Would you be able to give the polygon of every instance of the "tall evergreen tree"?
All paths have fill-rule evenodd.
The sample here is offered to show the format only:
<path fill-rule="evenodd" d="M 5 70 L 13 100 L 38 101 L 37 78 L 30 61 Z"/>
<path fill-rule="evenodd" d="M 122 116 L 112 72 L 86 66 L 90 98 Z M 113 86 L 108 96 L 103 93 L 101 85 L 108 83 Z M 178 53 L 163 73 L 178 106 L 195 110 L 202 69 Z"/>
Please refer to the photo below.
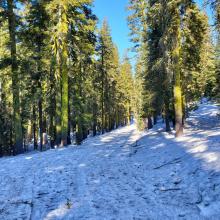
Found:
<path fill-rule="evenodd" d="M 37 107 L 39 115 L 39 130 L 40 144 L 39 148 L 42 152 L 43 146 L 43 135 L 46 131 L 43 114 L 45 109 L 43 107 L 44 102 L 43 101 L 44 97 L 43 90 L 43 85 L 45 81 L 47 73 L 48 74 L 46 65 L 47 61 L 48 61 L 46 57 L 48 56 L 47 49 L 48 48 L 46 44 L 49 40 L 47 32 L 48 31 L 49 21 L 48 23 L 49 18 L 46 12 L 46 4 L 42 1 L 31 1 L 29 5 L 27 5 L 27 15 L 25 19 L 27 21 L 25 22 L 22 35 L 23 33 L 24 46 L 26 46 L 30 52 L 29 63 L 31 59 L 31 62 L 35 71 L 32 72 L 31 78 L 33 82 L 31 94 L 33 95 L 32 99 L 33 101 L 32 105 L 33 113 L 33 122 L 36 123 L 36 116 L 35 112 Z M 36 124 L 34 124 L 34 145 L 36 145 Z"/>
<path fill-rule="evenodd" d="M 185 113 L 185 98 L 195 100 L 202 96 L 206 90 L 206 85 L 207 79 L 210 75 L 207 66 L 211 67 L 212 65 L 210 36 L 208 34 L 208 25 L 207 18 L 198 8 L 195 2 L 190 0 L 186 1 L 169 1 L 151 0 L 144 2 L 138 1 L 131 1 L 129 8 L 133 13 L 128 18 L 131 31 L 132 39 L 138 49 L 138 65 L 139 79 L 142 79 L 142 100 L 143 110 L 142 114 L 150 123 L 152 114 L 156 120 L 156 116 L 161 113 L 165 116 L 166 130 L 170 132 L 170 120 L 173 119 L 177 136 L 181 136 L 183 132 L 183 125 Z M 185 89 L 191 85 L 191 91 Z M 144 73 L 140 74 L 141 70 Z"/>
<path fill-rule="evenodd" d="M 216 62 L 215 66 L 216 78 L 216 94 L 218 99 L 220 96 L 220 71 L 219 54 L 219 48 L 220 30 L 220 1 L 218 0 L 212 0 L 210 1 L 205 1 L 209 4 L 211 4 L 211 5 L 214 10 L 215 25 L 217 33 L 217 37 L 216 52 Z"/>
<path fill-rule="evenodd" d="M 111 36 L 109 27 L 106 19 L 104 21 L 100 31 L 99 38 L 99 43 L 98 47 L 99 55 L 99 65 L 101 84 L 101 121 L 102 133 L 109 130 L 109 116 L 110 118 L 109 111 L 109 107 L 110 101 L 109 92 L 110 84 L 112 81 L 111 77 L 112 63 L 113 51 L 114 47 Z"/>
<path fill-rule="evenodd" d="M 50 11 L 52 20 L 55 24 L 52 30 L 53 30 L 54 54 L 55 53 L 57 61 L 57 65 L 59 81 L 58 90 L 60 90 L 57 95 L 57 117 L 60 117 L 57 122 L 57 124 L 60 120 L 60 126 L 57 125 L 57 132 L 58 138 L 61 133 L 61 140 L 59 140 L 61 146 L 67 145 L 68 129 L 68 97 L 69 99 L 68 92 L 68 52 L 68 35 L 70 20 L 71 19 L 68 13 L 70 7 L 80 3 L 73 1 L 68 1 L 62 0 L 64 1 L 51 1 L 48 6 L 48 10 Z"/>
<path fill-rule="evenodd" d="M 14 154 L 18 154 L 23 152 L 23 143 L 22 124 L 20 108 L 20 92 L 19 83 L 20 81 L 18 65 L 17 50 L 17 30 L 18 26 L 17 16 L 15 12 L 16 7 L 16 3 L 19 1 L 11 0 L 0 1 L 1 13 L 1 20 L 7 19 L 9 35 L 10 56 L 11 76 L 12 85 L 13 113 L 13 121 L 12 125 L 13 129 L 13 138 Z"/>

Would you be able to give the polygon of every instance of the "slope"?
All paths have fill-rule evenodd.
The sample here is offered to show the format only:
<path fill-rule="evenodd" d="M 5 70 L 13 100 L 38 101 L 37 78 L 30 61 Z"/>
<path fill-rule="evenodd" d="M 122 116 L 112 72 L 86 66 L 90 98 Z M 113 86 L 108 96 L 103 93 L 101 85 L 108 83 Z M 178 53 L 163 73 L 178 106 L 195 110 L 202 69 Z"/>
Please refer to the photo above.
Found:
<path fill-rule="evenodd" d="M 81 219 L 107 220 L 120 219 L 124 220 L 139 219 L 218 219 L 220 215 L 220 122 L 217 116 L 218 109 L 217 105 L 209 103 L 203 103 L 199 109 L 190 115 L 185 136 L 176 140 L 172 133 L 168 134 L 164 132 L 160 124 L 154 129 L 149 132 L 138 132 L 134 125 L 122 128 L 101 136 L 88 139 L 81 147 L 71 146 L 67 148 L 52 150 L 40 153 L 32 153 L 19 156 L 0 159 L 0 186 L 1 190 L 0 197 L 0 220 L 25 219 L 39 220 L 44 219 Z"/>

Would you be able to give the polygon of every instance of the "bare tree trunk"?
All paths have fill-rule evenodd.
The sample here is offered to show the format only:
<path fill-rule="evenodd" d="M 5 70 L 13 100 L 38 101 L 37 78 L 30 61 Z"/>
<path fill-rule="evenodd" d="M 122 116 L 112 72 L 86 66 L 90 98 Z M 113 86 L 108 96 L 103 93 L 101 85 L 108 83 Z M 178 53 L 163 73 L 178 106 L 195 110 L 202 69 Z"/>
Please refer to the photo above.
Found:
<path fill-rule="evenodd" d="M 61 89 L 60 78 L 58 81 L 58 86 L 56 96 L 56 120 L 55 118 L 56 124 L 56 145 L 59 146 L 60 146 L 61 140 Z"/>
<path fill-rule="evenodd" d="M 34 144 L 33 142 L 34 146 L 34 150 L 38 149 L 37 148 L 37 141 L 36 128 L 37 130 L 36 121 L 36 113 L 35 104 L 33 104 L 33 140 Z"/>
<path fill-rule="evenodd" d="M 42 99 L 41 96 L 38 102 L 39 119 L 39 131 L 40 141 L 40 145 L 39 146 L 41 152 L 43 148 L 43 121 L 42 117 L 43 117 L 42 113 L 43 115 L 42 110 Z"/>
<path fill-rule="evenodd" d="M 148 116 L 148 129 L 152 129 L 153 127 L 152 119 L 151 116 Z"/>
<path fill-rule="evenodd" d="M 97 106 L 95 101 L 95 97 L 93 100 L 93 126 L 92 124 L 93 128 L 92 126 L 93 132 L 93 136 L 96 136 L 97 132 Z"/>
<path fill-rule="evenodd" d="M 156 125 L 157 123 L 157 114 L 154 114 L 153 119 L 153 124 Z"/>
<path fill-rule="evenodd" d="M 169 101 L 167 100 L 165 100 L 165 120 L 166 128 L 166 132 L 170 132 L 171 131 L 170 124 L 170 116 L 169 105 Z"/>

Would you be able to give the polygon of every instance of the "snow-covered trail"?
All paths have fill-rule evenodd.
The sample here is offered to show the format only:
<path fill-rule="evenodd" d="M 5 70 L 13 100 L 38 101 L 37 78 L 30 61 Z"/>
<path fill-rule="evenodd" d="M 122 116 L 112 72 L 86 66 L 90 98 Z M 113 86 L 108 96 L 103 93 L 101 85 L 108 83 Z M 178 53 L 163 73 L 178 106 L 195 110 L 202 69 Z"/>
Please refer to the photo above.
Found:
<path fill-rule="evenodd" d="M 213 104 L 202 104 L 200 108 L 192 114 L 188 121 L 188 125 L 185 136 L 176 140 L 173 135 L 163 132 L 159 125 L 148 133 L 139 133 L 134 125 L 119 129 L 104 135 L 86 140 L 82 146 L 47 151 L 42 153 L 32 153 L 15 157 L 0 158 L 0 220 L 30 219 L 35 220 L 47 219 L 94 220 L 112 220 L 181 219 L 209 219 L 218 220 L 220 215 L 220 122 L 216 115 L 218 110 L 217 106 Z"/>

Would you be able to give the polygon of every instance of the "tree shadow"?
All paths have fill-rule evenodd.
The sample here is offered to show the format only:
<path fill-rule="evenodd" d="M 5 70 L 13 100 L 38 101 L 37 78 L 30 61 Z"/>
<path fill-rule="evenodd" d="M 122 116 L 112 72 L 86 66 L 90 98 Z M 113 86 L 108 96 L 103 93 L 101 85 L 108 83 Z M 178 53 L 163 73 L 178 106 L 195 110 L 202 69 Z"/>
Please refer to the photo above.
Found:
<path fill-rule="evenodd" d="M 220 123 L 216 116 L 208 113 L 199 117 L 193 116 L 187 121 L 188 125 L 183 137 L 175 139 L 174 134 L 163 132 L 160 126 L 156 129 L 151 130 L 138 138 L 134 129 L 127 130 L 123 128 L 113 132 L 86 140 L 82 146 L 60 150 L 54 150 L 54 159 L 47 164 L 47 169 L 41 171 L 42 175 L 36 200 L 38 199 L 37 204 L 33 204 L 34 213 L 44 211 L 38 215 L 45 219 L 92 219 L 96 220 L 109 219 L 185 219 L 218 219 L 220 215 Z M 70 167 L 63 167 L 63 160 L 69 160 Z M 51 187 L 51 191 L 42 195 L 43 190 Z M 48 178 L 55 181 L 48 184 Z M 76 158 L 82 153 L 83 158 Z M 28 157 L 26 161 L 34 160 Z M 38 169 L 44 168 L 43 164 Z M 55 152 L 59 151 L 59 157 Z M 49 155 L 49 151 L 44 153 Z"/>
<path fill-rule="evenodd" d="M 70 198 L 74 205 L 68 209 L 64 202 L 46 214 L 54 217 L 50 219 L 110 219 L 199 219 L 218 219 L 220 215 L 220 132 L 219 121 L 215 123 L 215 128 L 211 123 L 207 126 L 194 119 L 194 122 L 188 122 L 188 128 L 183 138 L 176 139 L 172 133 L 168 134 L 159 130 L 151 130 L 142 137 L 137 140 L 128 139 L 133 135 L 134 129 L 127 133 L 114 132 L 110 135 L 98 136 L 85 142 L 84 145 L 88 145 L 93 150 L 98 150 L 93 153 L 98 159 L 106 162 L 102 168 L 104 173 L 97 172 L 95 177 L 90 179 L 87 191 L 93 199 L 88 201 L 82 198 L 81 204 L 74 204 L 75 197 Z M 111 168 L 111 158 L 115 158 L 118 161 L 115 168 Z M 89 160 L 79 168 L 83 168 L 90 166 L 94 166 Z M 126 172 L 130 174 L 130 179 L 124 178 L 121 175 Z M 216 116 L 208 116 L 215 122 Z M 113 178 L 118 180 L 111 183 Z M 112 188 L 109 192 L 108 184 Z M 102 189 L 106 187 L 106 191 Z"/>

